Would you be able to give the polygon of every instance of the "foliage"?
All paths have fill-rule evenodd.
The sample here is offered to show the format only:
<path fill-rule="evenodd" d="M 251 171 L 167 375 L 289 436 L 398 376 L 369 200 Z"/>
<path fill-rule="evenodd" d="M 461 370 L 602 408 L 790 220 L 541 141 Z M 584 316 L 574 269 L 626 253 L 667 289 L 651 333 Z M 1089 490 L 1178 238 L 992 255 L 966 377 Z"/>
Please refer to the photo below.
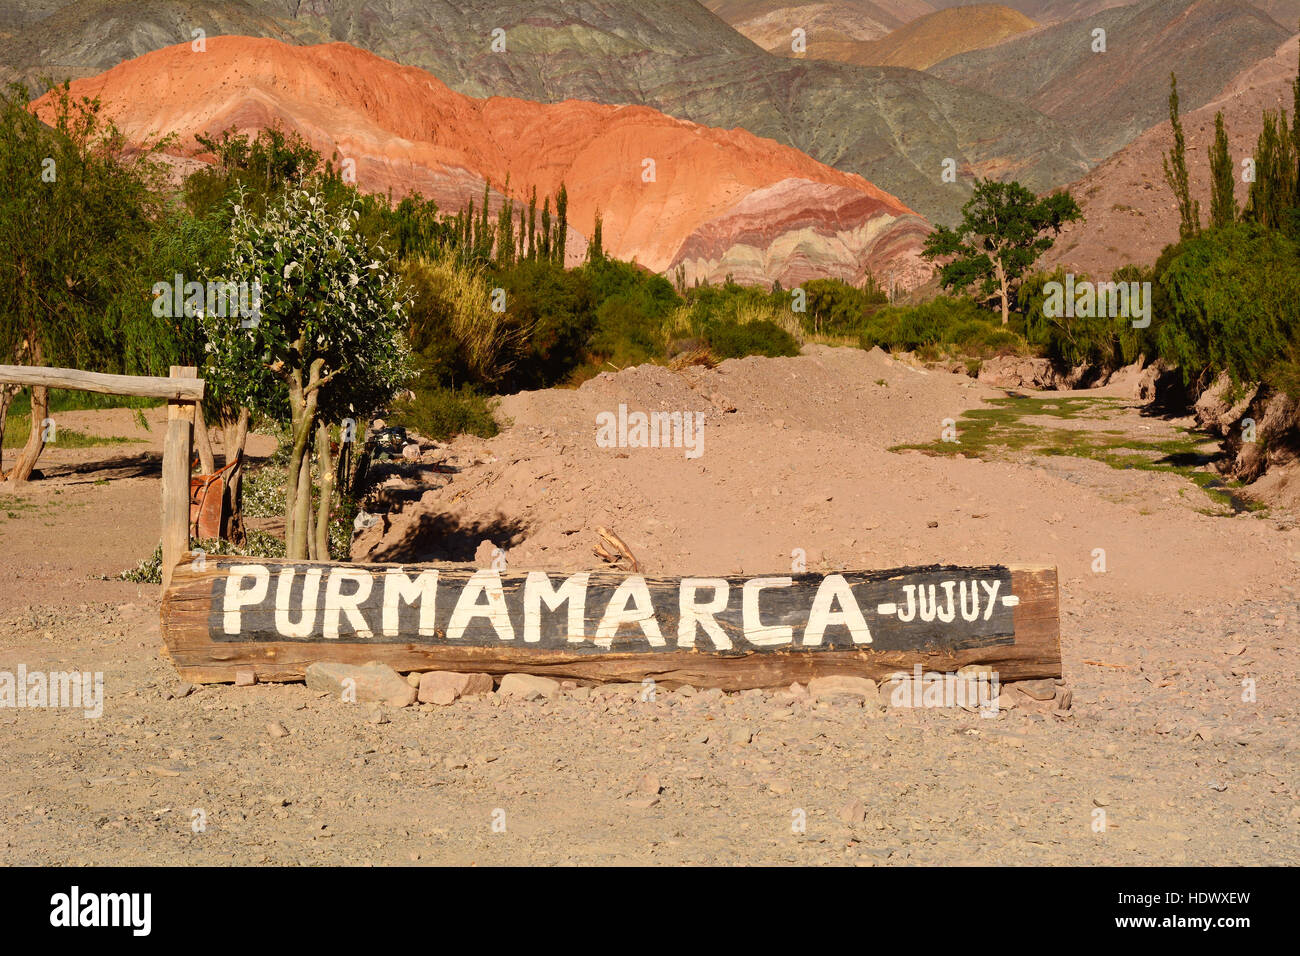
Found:
<path fill-rule="evenodd" d="M 494 402 L 468 384 L 459 388 L 418 386 L 413 391 L 413 397 L 396 402 L 387 419 L 388 423 L 409 427 L 426 436 L 442 441 L 449 440 L 460 434 L 470 434 L 485 438 L 494 437 L 500 429 L 493 415 Z"/>
<path fill-rule="evenodd" d="M 315 434 L 317 424 L 360 418 L 387 401 L 411 373 L 407 343 L 407 294 L 382 249 L 373 247 L 355 228 L 359 210 L 327 205 L 318 187 L 309 185 L 288 190 L 259 216 L 243 205 L 234 206 L 230 254 L 223 279 L 260 285 L 263 306 L 255 320 L 206 314 L 200 318 L 209 344 L 204 374 L 254 412 L 292 423 L 292 447 L 286 487 L 286 544 L 290 557 L 305 558 L 310 550 L 325 551 L 330 489 L 323 487 L 314 537 L 307 539 L 311 481 L 298 482 L 314 440 L 323 478 L 332 476 L 327 433 Z"/>
<path fill-rule="evenodd" d="M 1171 88 L 1169 98 L 1169 114 L 1174 140 L 1172 151 L 1162 157 L 1162 166 L 1166 182 L 1174 193 L 1180 216 L 1180 237 L 1185 240 L 1194 237 L 1200 230 L 1199 203 L 1191 198 L 1186 158 L 1185 138 L 1179 115 L 1179 101 L 1175 75 L 1171 72 Z"/>
<path fill-rule="evenodd" d="M 891 306 L 880 309 L 870 319 L 859 335 L 859 345 L 865 349 L 879 347 L 892 351 L 914 351 L 928 348 L 937 352 L 985 358 L 1004 352 L 1018 353 L 1025 349 L 1024 339 L 1011 329 L 1002 326 L 997 316 L 980 308 L 968 297 L 957 298 L 941 296 L 932 301 L 914 306 Z"/>
<path fill-rule="evenodd" d="M 1284 236 L 1251 223 L 1242 223 L 1206 232 L 1165 252 L 1157 266 L 1157 280 L 1167 299 L 1166 312 L 1158 334 L 1159 353 L 1182 368 L 1186 380 L 1199 379 L 1226 370 L 1236 384 L 1265 380 L 1300 340 L 1300 245 Z"/>
<path fill-rule="evenodd" d="M 1068 192 L 1054 193 L 1040 199 L 1021 184 L 980 180 L 963 209 L 963 221 L 955 230 L 941 225 L 926 238 L 923 254 L 927 259 L 948 259 L 939 267 L 939 276 L 944 289 L 964 290 L 973 286 L 984 300 L 999 302 L 1004 325 L 1008 321 L 1010 307 L 1021 279 L 1037 259 L 1053 245 L 1055 236 L 1064 224 L 1081 218 L 1080 210 Z"/>
<path fill-rule="evenodd" d="M 791 334 L 770 320 L 758 319 L 747 323 L 720 321 L 709 324 L 705 330 L 705 338 L 711 351 L 720 359 L 743 357 L 749 355 L 760 355 L 769 357 L 798 355 L 800 345 Z"/>

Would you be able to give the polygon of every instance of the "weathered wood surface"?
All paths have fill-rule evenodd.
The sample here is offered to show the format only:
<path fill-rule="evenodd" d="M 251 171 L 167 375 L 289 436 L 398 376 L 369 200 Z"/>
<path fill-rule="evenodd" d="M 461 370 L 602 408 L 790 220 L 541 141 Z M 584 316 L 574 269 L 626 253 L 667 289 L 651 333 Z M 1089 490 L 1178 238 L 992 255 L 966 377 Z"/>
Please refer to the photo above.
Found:
<path fill-rule="evenodd" d="M 29 386 L 33 385 L 110 394 L 172 400 L 201 401 L 204 396 L 205 382 L 195 376 L 193 368 L 188 376 L 179 378 L 105 374 L 71 369 L 30 366 L 0 365 L 0 382 Z"/>
<path fill-rule="evenodd" d="M 184 556 L 189 546 L 190 486 L 192 439 L 196 402 L 174 399 L 169 401 L 167 431 L 165 435 L 162 469 L 161 527 L 162 549 L 162 577 L 164 590 L 170 585 L 173 568 Z M 196 373 L 196 367 L 172 366 L 170 381 L 187 381 Z"/>
<path fill-rule="evenodd" d="M 848 674 L 879 678 L 920 664 L 925 671 L 950 672 L 969 664 L 990 665 L 1003 681 L 1062 676 L 1056 568 L 1036 566 L 933 567 L 743 578 L 660 578 L 618 572 L 514 573 L 439 569 L 428 565 L 361 565 L 208 556 L 178 565 L 162 604 L 162 627 L 174 664 L 185 679 L 197 682 L 232 682 L 236 669 L 252 669 L 262 681 L 301 680 L 312 661 L 384 662 L 398 670 L 443 670 L 494 673 L 524 672 L 591 681 L 639 681 L 647 677 L 727 690 L 779 686 L 821 675 Z"/>

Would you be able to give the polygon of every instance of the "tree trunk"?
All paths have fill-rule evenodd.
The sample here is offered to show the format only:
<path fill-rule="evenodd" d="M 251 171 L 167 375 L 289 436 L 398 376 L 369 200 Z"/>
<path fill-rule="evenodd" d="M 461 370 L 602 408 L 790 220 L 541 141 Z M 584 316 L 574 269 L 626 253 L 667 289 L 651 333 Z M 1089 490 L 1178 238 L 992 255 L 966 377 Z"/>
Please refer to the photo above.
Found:
<path fill-rule="evenodd" d="M 13 469 L 7 479 L 15 485 L 28 480 L 43 450 L 45 442 L 45 420 L 48 416 L 48 388 L 44 386 L 32 386 L 30 391 L 31 397 L 31 415 L 28 441 L 20 453 Z M 44 350 L 39 340 L 31 339 L 28 344 L 27 354 L 31 364 L 37 366 L 44 366 Z"/>
<path fill-rule="evenodd" d="M 1000 259 L 995 256 L 993 260 L 995 269 L 995 276 L 998 283 L 1001 308 L 1001 325 L 1007 325 L 1009 318 L 1009 294 L 1007 276 Z"/>
<path fill-rule="evenodd" d="M 0 385 L 0 482 L 4 481 L 3 460 L 3 437 L 9 409 L 15 396 L 20 389 L 14 385 Z"/>
<path fill-rule="evenodd" d="M 298 559 L 310 559 L 315 537 L 311 533 L 311 508 L 312 486 L 310 441 L 305 452 L 301 457 L 294 513 L 294 530 L 291 549 L 287 557 Z"/>
<path fill-rule="evenodd" d="M 318 466 L 320 475 L 320 494 L 316 522 L 316 544 L 315 549 L 318 559 L 328 561 L 331 557 L 329 547 L 329 520 L 335 485 L 335 474 L 330 452 L 331 429 L 327 423 L 322 422 L 318 427 L 316 440 L 317 448 Z"/>
<path fill-rule="evenodd" d="M 221 424 L 224 464 L 229 464 L 237 458 L 242 460 L 246 444 L 250 421 L 250 413 L 248 407 L 241 407 L 236 418 L 223 417 Z M 224 538 L 237 544 L 243 544 L 245 537 L 242 516 L 242 481 L 245 464 L 241 464 L 230 476 L 227 486 L 228 521 L 222 532 Z"/>
<path fill-rule="evenodd" d="M 210 436 L 207 428 L 202 403 L 195 403 L 195 443 L 200 461 L 200 474 L 211 475 L 216 471 L 215 459 Z"/>
<path fill-rule="evenodd" d="M 44 386 L 31 386 L 31 415 L 28 441 L 20 453 L 8 480 L 15 484 L 27 482 L 45 446 L 45 423 L 48 418 L 49 403 L 48 388 Z"/>

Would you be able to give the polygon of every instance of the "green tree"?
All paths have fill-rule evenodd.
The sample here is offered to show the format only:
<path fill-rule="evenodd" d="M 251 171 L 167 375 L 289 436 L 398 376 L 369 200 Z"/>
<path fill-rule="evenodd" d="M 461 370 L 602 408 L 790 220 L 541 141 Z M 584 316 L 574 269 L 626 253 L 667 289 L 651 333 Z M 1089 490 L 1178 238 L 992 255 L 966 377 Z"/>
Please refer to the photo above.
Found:
<path fill-rule="evenodd" d="M 1040 198 L 1018 182 L 1004 183 L 989 180 L 977 180 L 973 195 L 964 206 L 962 223 L 954 230 L 940 225 L 925 241 L 923 256 L 929 260 L 948 259 L 939 269 L 940 281 L 946 289 L 961 290 L 974 286 L 987 302 L 995 300 L 1000 304 L 1002 324 L 1008 323 L 1010 305 L 1020 281 L 1036 260 L 1051 247 L 1064 224 L 1081 218 L 1081 211 L 1068 192 L 1059 192 Z"/>
<path fill-rule="evenodd" d="M 559 190 L 556 202 L 556 233 L 553 245 L 556 261 L 562 268 L 565 264 L 565 256 L 567 241 L 568 220 L 567 216 L 568 206 L 567 189 L 562 181 Z"/>
<path fill-rule="evenodd" d="M 1185 138 L 1179 112 L 1179 102 L 1175 75 L 1171 72 L 1171 91 L 1169 97 L 1169 112 L 1174 141 L 1173 150 L 1161 158 L 1166 182 L 1174 193 L 1180 216 L 1180 238 L 1187 239 L 1196 236 L 1200 230 L 1199 203 L 1191 199 L 1186 158 Z"/>
<path fill-rule="evenodd" d="M 124 155 L 124 137 L 100 116 L 99 101 L 72 98 L 66 86 L 50 90 L 44 113 L 51 122 L 47 126 L 28 110 L 27 89 L 16 84 L 0 92 L 0 363 L 67 366 L 94 371 L 122 371 L 123 355 L 119 330 L 123 309 L 142 309 L 147 303 L 144 291 L 131 286 L 161 207 L 162 172 L 152 157 L 157 143 Z M 27 481 L 45 445 L 43 421 L 48 417 L 48 389 L 39 386 L 32 388 L 30 436 L 8 477 L 13 482 Z M 0 388 L 0 431 L 16 390 Z"/>
<path fill-rule="evenodd" d="M 1297 203 L 1297 160 L 1296 149 L 1288 129 L 1286 111 L 1266 111 L 1254 156 L 1255 179 L 1250 186 L 1244 219 L 1255 222 L 1267 229 L 1274 230 L 1281 229 L 1290 223 L 1291 213 Z"/>
<path fill-rule="evenodd" d="M 1236 220 L 1238 209 L 1235 193 L 1235 176 L 1222 112 L 1217 112 L 1215 119 L 1215 141 L 1209 148 L 1209 155 L 1211 175 L 1211 193 L 1210 224 L 1213 229 L 1228 225 Z"/>
<path fill-rule="evenodd" d="M 315 183 L 286 192 L 259 216 L 241 204 L 235 208 L 226 281 L 255 283 L 261 288 L 262 306 L 256 321 L 207 313 L 202 317 L 210 348 L 204 374 L 251 409 L 290 425 L 290 452 L 286 488 L 286 554 L 291 558 L 328 558 L 329 513 L 333 498 L 332 426 L 347 418 L 357 421 L 388 399 L 409 376 L 410 362 L 406 341 L 408 297 L 398 277 L 389 270 L 383 250 L 372 247 L 357 231 L 358 210 L 329 207 Z M 314 533 L 311 525 L 312 481 L 311 454 L 314 442 L 321 484 Z"/>

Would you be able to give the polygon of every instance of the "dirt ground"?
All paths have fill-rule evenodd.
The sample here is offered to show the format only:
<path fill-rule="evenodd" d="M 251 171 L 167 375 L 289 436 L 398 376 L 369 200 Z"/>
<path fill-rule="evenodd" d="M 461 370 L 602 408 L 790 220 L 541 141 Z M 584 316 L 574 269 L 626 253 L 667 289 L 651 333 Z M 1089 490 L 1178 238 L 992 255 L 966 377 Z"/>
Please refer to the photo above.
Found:
<path fill-rule="evenodd" d="M 292 685 L 190 687 L 159 654 L 158 589 L 114 580 L 158 543 L 161 412 L 144 432 L 127 411 L 63 413 L 60 427 L 138 438 L 140 443 L 51 451 L 41 464 L 47 477 L 18 492 L 0 489 L 0 669 L 103 671 L 103 716 L 58 709 L 0 708 L 8 758 L 0 787 L 0 864 L 577 864 L 600 863 L 1067 864 L 1288 864 L 1300 858 L 1299 741 L 1294 728 L 1300 693 L 1300 524 L 1283 511 L 1212 516 L 1205 493 L 1185 478 L 1062 456 L 990 461 L 887 450 L 938 438 L 944 421 L 1005 393 L 957 375 L 916 369 L 877 352 L 811 347 L 796 359 L 747 359 L 680 373 L 648 367 L 601 376 L 581 388 L 509 396 L 499 410 L 511 423 L 495 440 L 461 439 L 445 451 L 458 470 L 366 544 L 383 559 L 472 559 L 486 539 L 504 550 L 511 569 L 596 567 L 594 527 L 613 527 L 653 574 L 788 572 L 793 548 L 805 549 L 809 571 L 928 563 L 1049 563 L 1060 567 L 1064 676 L 1074 695 L 1069 717 L 1056 717 L 1029 701 L 992 719 L 958 709 L 887 709 L 778 691 L 731 693 L 660 689 L 651 701 L 623 684 L 531 702 L 488 697 L 377 712 Z M 594 416 L 624 403 L 632 410 L 705 411 L 704 450 L 597 448 Z M 1152 416 L 1131 401 L 1096 426 L 1133 435 L 1174 435 L 1189 423 Z M 1121 386 L 1088 393 L 1127 398 Z"/>

